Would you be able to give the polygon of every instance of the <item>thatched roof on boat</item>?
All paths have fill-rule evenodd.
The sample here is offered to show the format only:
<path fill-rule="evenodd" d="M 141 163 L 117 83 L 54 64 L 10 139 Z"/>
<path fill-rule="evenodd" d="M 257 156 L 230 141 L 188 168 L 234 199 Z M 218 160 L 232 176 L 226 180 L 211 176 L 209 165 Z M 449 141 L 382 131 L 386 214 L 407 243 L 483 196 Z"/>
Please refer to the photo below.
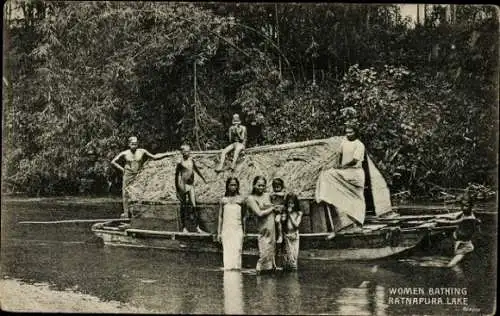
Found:
<path fill-rule="evenodd" d="M 279 145 L 270 145 L 246 149 L 244 157 L 240 157 L 233 174 L 229 169 L 229 165 L 232 159 L 232 153 L 228 154 L 224 171 L 216 174 L 215 169 L 219 160 L 220 151 L 193 151 L 192 155 L 201 172 L 206 179 L 206 184 L 197 175 L 195 179 L 196 196 L 199 203 L 217 203 L 224 192 L 226 179 L 232 174 L 240 180 L 240 194 L 248 194 L 251 190 L 252 182 L 255 176 L 261 175 L 268 179 L 268 185 L 270 190 L 272 178 L 283 178 L 287 192 L 296 192 L 300 198 L 314 198 L 315 186 L 321 168 L 330 168 L 335 166 L 339 160 L 339 149 L 343 137 L 334 137 L 326 139 L 290 143 Z M 141 202 L 174 203 L 178 202 L 175 187 L 175 172 L 176 164 L 181 160 L 181 154 L 177 151 L 162 159 L 154 161 L 148 161 L 129 188 L 130 197 L 131 201 Z M 382 176 L 369 159 L 370 176 L 375 203 L 380 205 L 376 213 L 385 213 L 387 208 L 390 208 L 390 199 L 386 183 Z"/>

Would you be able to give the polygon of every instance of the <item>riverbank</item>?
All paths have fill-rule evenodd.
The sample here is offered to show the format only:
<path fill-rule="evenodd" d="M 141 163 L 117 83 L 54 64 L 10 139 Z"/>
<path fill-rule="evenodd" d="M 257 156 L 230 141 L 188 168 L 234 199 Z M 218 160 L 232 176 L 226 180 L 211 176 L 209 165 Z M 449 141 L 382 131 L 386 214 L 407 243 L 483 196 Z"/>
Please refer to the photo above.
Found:
<path fill-rule="evenodd" d="M 18 312 L 56 312 L 71 313 L 75 312 L 96 313 L 151 313 L 153 312 L 127 303 L 123 303 L 116 301 L 102 301 L 97 297 L 86 294 L 74 292 L 70 290 L 64 291 L 58 291 L 50 289 L 48 284 L 43 283 L 35 284 L 27 284 L 15 279 L 4 279 L 0 281 L 0 301 L 1 309 L 5 311 Z"/>
<path fill-rule="evenodd" d="M 91 204 L 114 203 L 112 202 L 121 203 L 122 201 L 122 197 L 113 195 L 107 196 L 58 196 L 36 197 L 32 197 L 24 195 L 2 195 L 2 200 L 6 202 L 36 202 L 41 203 L 45 202 L 52 203 L 63 203 L 61 204 L 70 203 L 87 204 Z"/>

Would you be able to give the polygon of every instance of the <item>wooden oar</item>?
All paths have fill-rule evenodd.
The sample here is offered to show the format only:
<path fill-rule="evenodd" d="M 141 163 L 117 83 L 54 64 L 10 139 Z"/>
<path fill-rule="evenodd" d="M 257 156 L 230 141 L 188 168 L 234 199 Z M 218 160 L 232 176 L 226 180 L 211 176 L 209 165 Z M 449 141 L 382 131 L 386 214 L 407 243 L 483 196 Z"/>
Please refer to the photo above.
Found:
<path fill-rule="evenodd" d="M 333 219 L 332 217 L 331 210 L 329 206 L 325 204 L 328 217 L 329 222 L 332 229 L 332 232 L 335 232 Z"/>
<path fill-rule="evenodd" d="M 22 221 L 17 223 L 20 224 L 56 224 L 75 223 L 95 223 L 100 222 L 115 221 L 119 220 L 124 221 L 129 221 L 129 219 L 114 218 L 112 219 L 80 219 L 68 220 L 48 221 Z"/>

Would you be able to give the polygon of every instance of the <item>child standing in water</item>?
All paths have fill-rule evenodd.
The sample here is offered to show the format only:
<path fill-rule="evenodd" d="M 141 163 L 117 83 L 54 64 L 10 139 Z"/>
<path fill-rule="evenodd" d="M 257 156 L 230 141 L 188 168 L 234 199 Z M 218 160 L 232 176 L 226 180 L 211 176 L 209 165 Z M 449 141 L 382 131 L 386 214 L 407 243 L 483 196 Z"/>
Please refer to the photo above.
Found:
<path fill-rule="evenodd" d="M 275 178 L 272 182 L 273 191 L 270 195 L 271 203 L 275 206 L 282 206 L 275 212 L 276 234 L 277 236 L 276 243 L 282 243 L 283 239 L 283 231 L 282 226 L 283 226 L 282 222 L 286 221 L 286 216 L 284 212 L 283 213 L 284 207 L 285 198 L 284 185 L 284 181 L 280 178 Z"/>
<path fill-rule="evenodd" d="M 442 222 L 449 224 L 459 224 L 453 235 L 454 239 L 454 253 L 455 255 L 447 265 L 449 267 L 454 267 L 464 258 L 466 254 L 471 252 L 474 250 L 474 246 L 472 242 L 472 238 L 477 229 L 480 222 L 474 215 L 472 211 L 472 206 L 473 204 L 472 197 L 469 191 L 467 190 L 460 201 L 463 212 L 462 216 L 457 220 L 439 220 Z"/>
<path fill-rule="evenodd" d="M 299 228 L 302 218 L 303 213 L 300 209 L 299 200 L 296 194 L 288 194 L 285 199 L 285 205 L 286 221 L 284 237 L 284 269 L 289 270 L 296 270 L 298 266 L 299 244 Z"/>
<path fill-rule="evenodd" d="M 453 235 L 455 241 L 454 248 L 455 257 L 448 263 L 448 267 L 453 267 L 464 258 L 466 254 L 474 250 L 474 246 L 472 242 L 472 238 L 478 227 L 479 221 L 474 215 L 472 211 L 472 202 L 470 201 L 470 197 L 468 193 L 466 193 L 467 195 L 465 202 L 466 203 L 465 208 L 463 211 L 463 216 L 459 220 L 458 226 L 456 230 Z"/>

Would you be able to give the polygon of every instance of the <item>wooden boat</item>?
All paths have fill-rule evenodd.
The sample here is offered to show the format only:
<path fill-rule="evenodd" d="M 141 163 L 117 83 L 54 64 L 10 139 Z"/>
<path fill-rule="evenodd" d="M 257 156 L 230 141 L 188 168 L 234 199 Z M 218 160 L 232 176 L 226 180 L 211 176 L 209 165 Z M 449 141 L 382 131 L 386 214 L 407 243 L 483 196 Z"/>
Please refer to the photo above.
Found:
<path fill-rule="evenodd" d="M 246 149 L 245 156 L 238 163 L 235 171 L 218 173 L 214 171 L 220 151 L 204 151 L 192 153 L 208 183 L 196 182 L 196 189 L 201 228 L 208 233 L 197 233 L 192 222 L 188 223 L 189 233 L 179 232 L 179 210 L 174 183 L 175 166 L 181 153 L 175 152 L 161 160 L 147 162 L 129 189 L 132 219 L 113 220 L 94 224 L 91 229 L 106 245 L 188 251 L 221 252 L 223 247 L 215 241 L 218 213 L 218 201 L 223 194 L 226 179 L 230 174 L 239 178 L 241 186 L 240 192 L 249 192 L 252 180 L 257 175 L 262 175 L 268 179 L 279 177 L 284 180 L 288 191 L 297 192 L 304 215 L 300 228 L 300 258 L 320 260 L 371 260 L 391 256 L 413 248 L 432 235 L 449 235 L 456 227 L 452 225 L 440 225 L 434 221 L 437 217 L 455 219 L 461 212 L 412 216 L 401 216 L 391 205 L 389 190 L 384 179 L 368 155 L 363 164 L 366 176 L 365 187 L 366 217 L 362 226 L 356 225 L 346 214 L 338 214 L 333 206 L 316 202 L 314 198 L 315 185 L 321 168 L 332 167 L 332 161 L 338 161 L 338 149 L 342 137 L 335 137 L 327 139 Z M 250 216 L 246 221 L 244 244 L 244 255 L 258 255 L 255 220 Z"/>
<path fill-rule="evenodd" d="M 330 240 L 331 232 L 307 233 L 300 233 L 300 258 L 304 259 L 327 260 L 370 260 L 382 258 L 397 254 L 415 247 L 425 239 L 438 235 L 447 236 L 455 230 L 456 226 L 438 226 L 430 220 L 419 221 L 415 225 L 416 221 L 400 217 L 389 219 L 385 222 L 379 218 L 373 222 L 368 219 L 366 224 L 361 227 L 346 228 L 336 233 L 335 237 Z M 206 252 L 222 252 L 221 244 L 215 241 L 215 234 L 191 232 L 185 233 L 173 230 L 147 229 L 128 228 L 125 224 L 131 221 L 123 218 L 92 225 L 92 230 L 96 236 L 101 237 L 105 245 L 112 246 L 132 247 L 171 250 Z M 258 256 L 257 241 L 258 233 L 247 233 L 244 238 L 244 255 Z M 458 217 L 457 213 L 435 216 L 449 218 Z"/>

